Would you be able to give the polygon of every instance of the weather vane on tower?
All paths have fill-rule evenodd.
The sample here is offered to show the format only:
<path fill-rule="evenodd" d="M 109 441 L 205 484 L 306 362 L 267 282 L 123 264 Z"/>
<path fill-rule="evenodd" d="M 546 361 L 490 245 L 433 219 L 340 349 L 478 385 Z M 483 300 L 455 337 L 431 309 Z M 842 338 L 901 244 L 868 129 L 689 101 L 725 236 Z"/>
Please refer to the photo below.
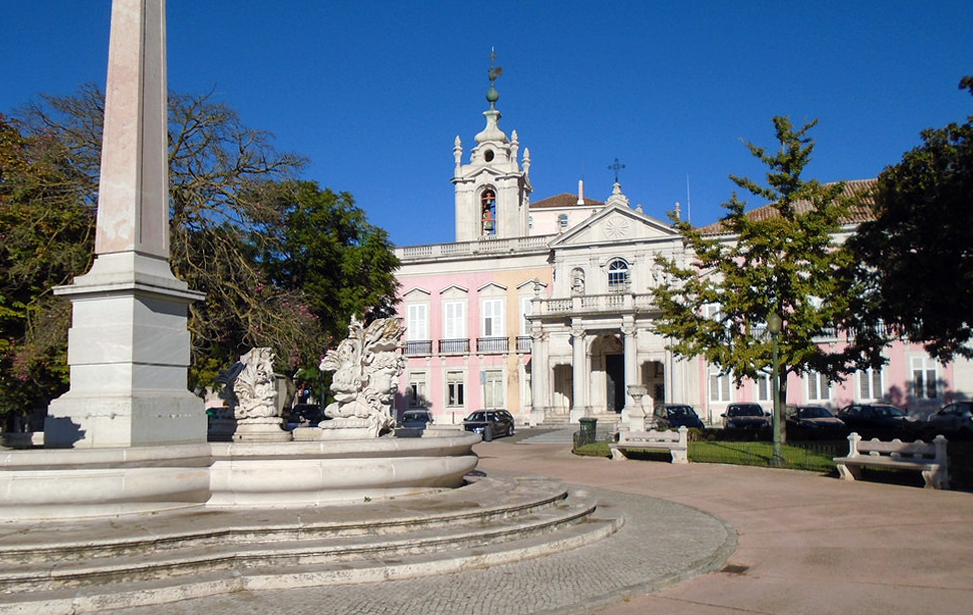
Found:
<path fill-rule="evenodd" d="M 495 48 L 491 46 L 491 55 L 490 53 L 491 66 L 488 72 L 488 77 L 491 83 L 491 89 L 494 85 L 495 80 L 501 76 L 502 72 L 502 67 L 498 66 L 495 66 L 495 59 L 498 57 L 495 53 Z"/>
<path fill-rule="evenodd" d="M 493 47 L 491 47 L 491 53 L 490 55 L 491 65 L 488 71 L 488 77 L 491 84 L 487 94 L 487 99 L 491 106 L 491 110 L 495 108 L 495 104 L 499 98 L 499 94 L 495 88 L 494 85 L 495 80 L 502 74 L 502 67 L 498 66 L 495 66 L 495 60 L 497 56 Z"/>

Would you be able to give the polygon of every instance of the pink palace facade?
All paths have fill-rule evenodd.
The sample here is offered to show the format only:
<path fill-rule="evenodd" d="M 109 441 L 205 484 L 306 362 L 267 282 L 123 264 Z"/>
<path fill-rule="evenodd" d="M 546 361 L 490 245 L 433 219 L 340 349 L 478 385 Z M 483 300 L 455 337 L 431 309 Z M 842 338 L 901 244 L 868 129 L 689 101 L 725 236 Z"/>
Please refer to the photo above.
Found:
<path fill-rule="evenodd" d="M 734 386 L 730 378 L 701 359 L 681 360 L 667 350 L 667 340 L 654 333 L 651 325 L 658 314 L 650 291 L 663 280 L 655 256 L 686 259 L 683 243 L 671 224 L 632 207 L 617 181 L 605 202 L 584 197 L 581 183 L 577 195 L 562 194 L 531 203 L 530 149 L 521 149 L 516 130 L 509 137 L 500 129 L 494 89 L 484 127 L 466 153 L 459 136 L 454 143 L 455 243 L 400 247 L 396 252 L 401 261 L 399 315 L 408 325 L 404 345 L 406 368 L 400 379 L 397 412 L 420 407 L 432 412 L 437 424 L 458 424 L 473 410 L 499 408 L 509 410 L 521 425 L 571 423 L 586 415 L 614 421 L 661 403 L 689 403 L 707 423 L 717 424 L 727 404 L 737 401 L 755 401 L 771 409 L 769 379 Z M 920 418 L 947 402 L 973 393 L 973 368 L 968 360 L 944 365 L 929 357 L 921 346 L 898 342 L 886 352 L 890 362 L 880 370 L 860 372 L 832 384 L 819 375 L 790 376 L 786 403 L 823 405 L 834 410 L 854 402 L 884 401 L 906 409 Z M 645 385 L 647 393 L 638 404 L 626 391 L 629 384 Z M 820 344 L 841 346 L 840 337 L 823 337 Z M 852 190 L 866 182 L 848 182 Z"/>

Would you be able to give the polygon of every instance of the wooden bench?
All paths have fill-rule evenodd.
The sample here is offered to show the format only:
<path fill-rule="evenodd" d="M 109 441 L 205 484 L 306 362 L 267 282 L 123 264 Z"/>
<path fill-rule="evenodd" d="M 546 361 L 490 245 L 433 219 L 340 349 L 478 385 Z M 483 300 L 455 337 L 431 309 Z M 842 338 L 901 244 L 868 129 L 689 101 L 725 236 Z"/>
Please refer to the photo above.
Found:
<path fill-rule="evenodd" d="M 627 459 L 627 450 L 669 450 L 672 463 L 688 463 L 688 429 L 684 426 L 674 431 L 619 431 L 617 441 L 610 443 L 612 460 Z"/>
<path fill-rule="evenodd" d="M 895 439 L 890 442 L 876 439 L 863 440 L 859 434 L 853 432 L 848 436 L 849 444 L 849 452 L 847 456 L 834 458 L 841 479 L 848 480 L 860 479 L 862 466 L 868 466 L 920 471 L 925 481 L 925 488 L 949 489 L 948 463 L 946 449 L 948 441 L 941 435 L 936 436 L 931 444 L 920 440 L 910 443 Z"/>

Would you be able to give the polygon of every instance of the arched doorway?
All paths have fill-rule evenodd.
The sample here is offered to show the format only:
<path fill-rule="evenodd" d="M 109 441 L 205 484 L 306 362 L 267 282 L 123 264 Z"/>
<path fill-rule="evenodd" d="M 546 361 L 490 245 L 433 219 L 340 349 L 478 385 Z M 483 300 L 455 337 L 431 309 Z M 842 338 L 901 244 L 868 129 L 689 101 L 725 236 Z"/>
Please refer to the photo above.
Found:
<path fill-rule="evenodd" d="M 624 370 L 624 351 L 622 342 L 614 333 L 603 333 L 594 337 L 589 349 L 591 364 L 591 374 L 590 378 L 591 393 L 590 398 L 592 407 L 595 412 L 612 413 L 621 413 L 626 404 L 626 386 Z"/>
<path fill-rule="evenodd" d="M 641 364 L 641 377 L 642 383 L 646 385 L 647 394 L 652 400 L 645 400 L 646 404 L 650 403 L 654 406 L 662 404 L 666 402 L 665 378 L 665 371 L 664 364 L 660 361 L 648 361 Z"/>

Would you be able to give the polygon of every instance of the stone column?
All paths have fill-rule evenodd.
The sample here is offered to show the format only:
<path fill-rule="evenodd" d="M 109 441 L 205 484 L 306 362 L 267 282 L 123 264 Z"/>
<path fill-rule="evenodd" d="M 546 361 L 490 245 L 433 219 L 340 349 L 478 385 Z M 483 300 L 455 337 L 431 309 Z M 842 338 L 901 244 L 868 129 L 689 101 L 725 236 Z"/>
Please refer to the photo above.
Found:
<path fill-rule="evenodd" d="M 532 426 L 542 423 L 546 416 L 546 412 L 550 405 L 550 388 L 548 382 L 550 367 L 548 363 L 548 334 L 542 330 L 541 324 L 536 322 L 532 324 L 531 335 L 532 339 L 531 356 L 531 392 L 532 402 L 530 422 Z"/>
<path fill-rule="evenodd" d="M 589 376 L 586 363 L 586 353 L 585 346 L 586 336 L 584 328 L 578 319 L 574 319 L 571 329 L 571 341 L 573 353 L 572 359 L 573 379 L 572 406 L 569 415 L 569 421 L 573 423 L 587 415 L 586 382 Z"/>
<path fill-rule="evenodd" d="M 635 402 L 628 391 L 628 386 L 639 384 L 637 357 L 637 349 L 636 328 L 634 324 L 634 317 L 629 315 L 623 317 L 621 332 L 623 339 L 623 360 L 625 385 L 625 404 L 622 414 L 622 422 L 629 422 L 629 418 L 636 418 L 641 422 L 641 409 L 635 406 Z"/>
<path fill-rule="evenodd" d="M 187 370 L 190 360 L 190 339 L 186 323 L 189 302 L 203 298 L 174 277 L 169 266 L 169 232 L 165 8 L 165 0 L 113 0 L 112 9 L 108 73 L 94 264 L 89 272 L 54 292 L 71 300 L 73 312 L 68 349 L 71 383 L 69 392 L 51 403 L 45 429 L 46 447 L 122 447 L 158 444 L 206 443 L 206 419 L 202 401 L 187 390 Z"/>

